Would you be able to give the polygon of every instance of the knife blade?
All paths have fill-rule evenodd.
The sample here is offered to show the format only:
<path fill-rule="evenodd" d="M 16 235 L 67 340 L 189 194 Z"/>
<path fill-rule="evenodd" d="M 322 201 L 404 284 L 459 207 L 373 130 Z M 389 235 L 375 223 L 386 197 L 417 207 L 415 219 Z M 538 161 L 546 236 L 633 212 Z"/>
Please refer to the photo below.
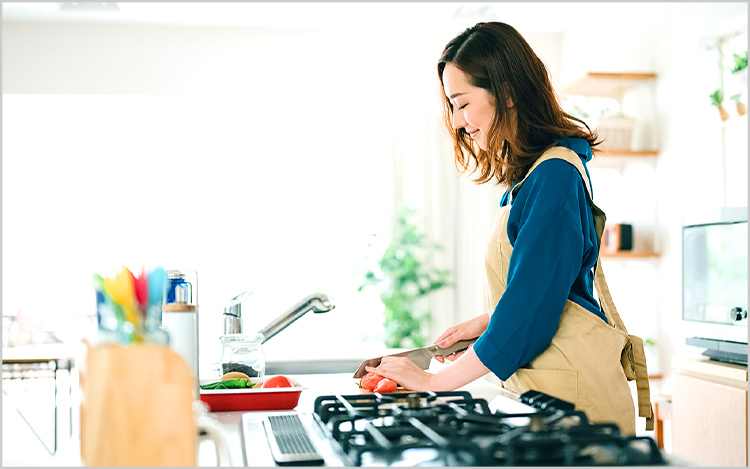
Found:
<path fill-rule="evenodd" d="M 452 353 L 461 351 L 466 349 L 475 342 L 477 338 L 459 341 L 446 348 L 441 348 L 436 345 L 432 345 L 425 347 L 398 353 L 386 356 L 393 357 L 406 357 L 416 364 L 424 370 L 428 368 L 433 357 L 437 355 L 449 355 Z M 378 367 L 385 356 L 364 360 L 354 374 L 353 378 L 361 378 L 367 374 L 365 366 Z"/>

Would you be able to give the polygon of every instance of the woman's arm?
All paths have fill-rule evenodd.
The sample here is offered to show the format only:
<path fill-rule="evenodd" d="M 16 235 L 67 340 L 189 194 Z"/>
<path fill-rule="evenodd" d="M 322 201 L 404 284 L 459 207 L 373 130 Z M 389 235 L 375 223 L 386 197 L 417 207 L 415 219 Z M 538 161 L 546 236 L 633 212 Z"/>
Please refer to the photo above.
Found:
<path fill-rule="evenodd" d="M 430 391 L 452 391 L 473 381 L 487 374 L 490 370 L 484 366 L 474 352 L 472 346 L 451 365 L 435 374 L 430 373 L 423 370 L 409 359 L 404 357 L 384 357 L 379 367 L 366 367 L 366 370 L 391 379 L 407 389 L 419 392 Z"/>

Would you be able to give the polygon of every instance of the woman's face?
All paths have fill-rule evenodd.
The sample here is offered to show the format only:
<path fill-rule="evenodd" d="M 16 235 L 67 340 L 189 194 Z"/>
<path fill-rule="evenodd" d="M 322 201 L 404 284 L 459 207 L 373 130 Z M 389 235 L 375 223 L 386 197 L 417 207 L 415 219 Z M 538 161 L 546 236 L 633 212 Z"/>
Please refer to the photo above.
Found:
<path fill-rule="evenodd" d="M 463 128 L 482 150 L 487 150 L 487 143 L 490 129 L 493 123 L 495 115 L 495 106 L 493 97 L 485 89 L 471 85 L 469 76 L 451 63 L 447 63 L 443 71 L 442 79 L 446 96 L 452 104 L 453 111 L 452 116 L 454 127 L 458 129 Z"/>

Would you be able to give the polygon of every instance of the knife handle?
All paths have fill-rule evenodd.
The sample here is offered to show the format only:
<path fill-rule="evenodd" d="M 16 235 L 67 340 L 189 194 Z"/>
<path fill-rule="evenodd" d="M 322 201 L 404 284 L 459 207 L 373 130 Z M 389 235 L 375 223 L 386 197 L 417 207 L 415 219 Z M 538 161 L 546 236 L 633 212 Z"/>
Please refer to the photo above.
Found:
<path fill-rule="evenodd" d="M 442 348 L 438 347 L 437 348 L 434 354 L 437 355 L 447 356 L 455 352 L 458 352 L 466 349 L 478 339 L 474 338 L 475 339 L 461 340 L 456 342 L 450 346 L 446 348 Z"/>

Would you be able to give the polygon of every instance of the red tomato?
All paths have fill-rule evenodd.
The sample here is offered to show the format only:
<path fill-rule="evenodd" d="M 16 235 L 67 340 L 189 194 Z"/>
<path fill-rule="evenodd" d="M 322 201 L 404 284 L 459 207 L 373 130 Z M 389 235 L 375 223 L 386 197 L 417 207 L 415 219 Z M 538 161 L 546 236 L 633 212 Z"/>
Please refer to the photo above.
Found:
<path fill-rule="evenodd" d="M 293 386 L 289 379 L 283 375 L 279 375 L 266 379 L 263 383 L 261 387 L 265 388 L 293 387 Z"/>
<path fill-rule="evenodd" d="M 371 391 L 375 389 L 380 381 L 384 379 L 384 377 L 371 372 L 369 372 L 361 379 L 360 383 L 361 387 L 365 388 Z"/>
<path fill-rule="evenodd" d="M 374 391 L 378 393 L 389 393 L 395 391 L 397 388 L 398 384 L 394 381 L 387 378 L 383 378 L 378 384 Z"/>

